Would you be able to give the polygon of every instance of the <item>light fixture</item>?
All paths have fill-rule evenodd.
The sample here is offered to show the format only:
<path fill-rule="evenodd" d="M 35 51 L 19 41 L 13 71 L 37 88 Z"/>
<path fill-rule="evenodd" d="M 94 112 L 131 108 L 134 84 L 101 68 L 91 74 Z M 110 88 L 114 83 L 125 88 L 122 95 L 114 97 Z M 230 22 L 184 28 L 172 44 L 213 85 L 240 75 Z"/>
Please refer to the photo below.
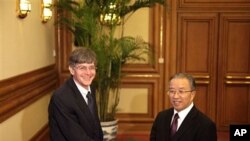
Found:
<path fill-rule="evenodd" d="M 119 13 L 118 4 L 116 3 L 111 3 L 107 6 L 102 8 L 102 12 L 100 16 L 100 20 L 102 24 L 110 25 L 119 24 L 120 24 L 121 20 Z"/>
<path fill-rule="evenodd" d="M 17 0 L 17 13 L 19 18 L 25 18 L 27 15 L 31 10 L 31 2 L 30 4 L 29 0 Z"/>
<path fill-rule="evenodd" d="M 42 18 L 42 22 L 45 23 L 51 19 L 52 15 L 52 0 L 41 0 L 42 2 L 42 13 L 41 14 Z"/>

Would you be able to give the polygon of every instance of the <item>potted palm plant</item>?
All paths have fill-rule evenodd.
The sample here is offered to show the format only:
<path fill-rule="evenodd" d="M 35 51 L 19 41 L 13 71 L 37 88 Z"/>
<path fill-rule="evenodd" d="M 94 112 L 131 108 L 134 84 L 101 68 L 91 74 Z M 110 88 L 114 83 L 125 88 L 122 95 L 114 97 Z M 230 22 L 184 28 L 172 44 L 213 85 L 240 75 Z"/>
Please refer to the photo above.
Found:
<path fill-rule="evenodd" d="M 115 116 L 119 100 L 119 92 L 121 79 L 124 75 L 121 70 L 123 65 L 128 61 L 139 60 L 144 60 L 145 54 L 149 55 L 152 51 L 148 43 L 138 37 L 123 36 L 123 31 L 119 37 L 115 36 L 115 28 L 124 26 L 124 20 L 127 14 L 130 14 L 143 7 L 150 7 L 157 3 L 164 4 L 164 0 L 133 0 L 134 4 L 129 0 L 58 0 L 56 5 L 59 15 L 57 21 L 57 25 L 62 25 L 68 29 L 73 34 L 75 45 L 80 47 L 83 46 L 91 48 L 97 55 L 98 64 L 97 65 L 97 75 L 94 81 L 97 87 L 97 94 L 98 112 L 101 122 L 115 120 Z"/>

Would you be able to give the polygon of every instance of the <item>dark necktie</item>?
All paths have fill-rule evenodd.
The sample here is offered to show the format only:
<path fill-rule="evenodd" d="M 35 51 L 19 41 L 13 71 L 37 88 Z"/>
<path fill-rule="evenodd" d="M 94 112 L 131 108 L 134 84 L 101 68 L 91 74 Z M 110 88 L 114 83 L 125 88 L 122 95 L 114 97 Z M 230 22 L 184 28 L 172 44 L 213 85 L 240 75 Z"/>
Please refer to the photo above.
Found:
<path fill-rule="evenodd" d="M 177 131 L 178 119 L 179 117 L 177 112 L 174 116 L 174 117 L 171 127 L 171 136 L 173 136 L 176 132 Z"/>
<path fill-rule="evenodd" d="M 93 116 L 95 112 L 94 104 L 94 100 L 93 97 L 89 91 L 87 95 L 88 101 L 88 106 L 92 114 Z"/>

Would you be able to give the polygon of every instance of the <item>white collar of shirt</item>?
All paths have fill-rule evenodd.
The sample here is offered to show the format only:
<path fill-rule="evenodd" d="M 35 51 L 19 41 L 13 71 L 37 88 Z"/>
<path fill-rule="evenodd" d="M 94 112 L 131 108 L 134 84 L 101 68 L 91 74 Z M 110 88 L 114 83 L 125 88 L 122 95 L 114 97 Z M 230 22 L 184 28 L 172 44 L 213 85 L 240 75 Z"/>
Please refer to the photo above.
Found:
<path fill-rule="evenodd" d="M 88 87 L 88 90 L 82 87 L 79 83 L 74 80 L 75 83 L 78 89 L 86 102 L 87 104 L 88 102 L 87 97 L 87 93 L 90 92 L 91 92 L 90 89 L 90 87 Z"/>
<path fill-rule="evenodd" d="M 179 112 L 178 113 L 175 109 L 174 112 L 174 114 L 173 115 L 175 115 L 177 112 L 179 116 L 178 121 L 177 131 L 178 129 L 187 115 L 190 111 L 194 105 L 193 102 L 187 107 L 187 108 Z M 173 118 L 174 116 L 172 118 L 172 122 L 173 120 Z"/>

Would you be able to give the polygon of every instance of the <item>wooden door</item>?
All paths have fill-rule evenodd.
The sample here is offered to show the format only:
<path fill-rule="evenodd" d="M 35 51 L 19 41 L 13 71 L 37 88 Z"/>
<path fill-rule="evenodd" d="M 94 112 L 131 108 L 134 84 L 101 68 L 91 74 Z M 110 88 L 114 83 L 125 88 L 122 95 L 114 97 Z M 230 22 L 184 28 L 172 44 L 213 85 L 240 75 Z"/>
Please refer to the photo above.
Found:
<path fill-rule="evenodd" d="M 196 78 L 197 86 L 197 92 L 195 100 L 195 105 L 203 112 L 209 116 L 215 121 L 216 99 L 216 79 L 217 71 L 216 73 L 217 63 L 217 43 L 218 21 L 218 13 L 190 13 L 184 12 L 186 13 L 178 13 L 178 21 L 177 56 L 176 55 L 177 72 L 185 72 L 191 74 Z"/>
<path fill-rule="evenodd" d="M 176 68 L 174 72 L 186 72 L 191 74 L 195 77 L 198 84 L 197 90 L 197 94 L 195 99 L 195 103 L 199 109 L 215 121 L 219 130 L 228 130 L 230 124 L 250 124 L 250 29 L 249 12 L 250 2 L 246 0 L 218 0 L 220 1 L 202 0 L 177 0 L 176 2 L 170 1 L 171 5 L 171 12 L 169 17 L 171 26 L 169 35 L 173 35 L 170 39 L 171 44 L 170 48 L 176 48 L 176 52 L 168 58 L 175 57 L 170 64 L 175 64 L 171 66 Z"/>
<path fill-rule="evenodd" d="M 227 129 L 229 124 L 243 124 L 250 123 L 250 13 L 222 13 L 220 17 L 220 28 L 219 47 L 218 80 L 218 88 L 217 95 L 218 99 L 217 116 L 217 122 L 220 129 Z"/>

